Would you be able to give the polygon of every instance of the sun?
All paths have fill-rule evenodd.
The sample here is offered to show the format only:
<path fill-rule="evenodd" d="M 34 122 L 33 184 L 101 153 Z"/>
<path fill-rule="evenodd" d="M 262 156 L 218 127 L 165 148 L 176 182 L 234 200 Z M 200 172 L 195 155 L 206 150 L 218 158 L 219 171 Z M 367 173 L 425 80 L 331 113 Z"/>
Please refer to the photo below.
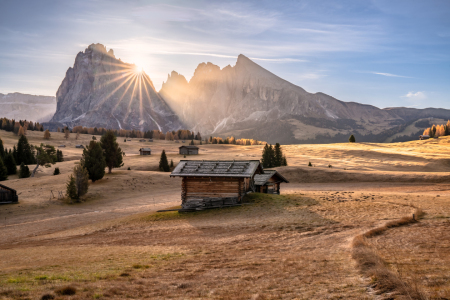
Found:
<path fill-rule="evenodd" d="M 135 74 L 140 74 L 144 72 L 144 70 L 142 66 L 138 64 L 134 64 L 134 70 Z"/>

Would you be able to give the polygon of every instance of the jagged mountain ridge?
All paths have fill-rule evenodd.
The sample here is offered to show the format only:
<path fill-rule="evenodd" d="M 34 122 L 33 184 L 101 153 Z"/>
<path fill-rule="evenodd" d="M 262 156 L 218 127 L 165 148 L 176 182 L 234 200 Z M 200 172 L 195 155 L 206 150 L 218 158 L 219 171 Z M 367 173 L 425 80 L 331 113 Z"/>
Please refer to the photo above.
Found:
<path fill-rule="evenodd" d="M 227 66 L 223 69 L 211 63 L 200 63 L 189 82 L 181 75 L 174 71 L 170 74 L 160 90 L 161 95 L 189 128 L 199 131 L 206 135 L 234 135 L 238 137 L 254 138 L 271 142 L 295 143 L 314 140 L 317 135 L 331 137 L 341 134 L 356 133 L 369 136 L 380 135 L 396 126 L 427 117 L 450 117 L 450 110 L 430 109 L 423 110 L 403 108 L 380 109 L 374 106 L 351 102 L 343 102 L 323 93 L 309 93 L 303 89 L 277 76 L 258 65 L 243 55 L 239 55 L 235 66 Z"/>
<path fill-rule="evenodd" d="M 106 47 L 100 44 L 92 44 L 83 52 L 79 52 L 75 59 L 74 66 L 69 68 L 56 94 L 57 104 L 56 112 L 47 126 L 66 125 L 70 127 L 80 125 L 88 127 L 100 127 L 118 129 L 160 130 L 164 132 L 184 128 L 178 117 L 156 91 L 150 78 L 143 71 L 138 71 L 134 65 L 125 63 L 115 57 L 112 49 L 106 52 Z"/>
<path fill-rule="evenodd" d="M 28 120 L 36 122 L 48 121 L 53 115 L 56 109 L 56 98 L 53 96 L 32 95 L 28 94 L 16 93 L 1 94 L 0 92 L 0 117 L 5 117 L 9 119 L 22 120 Z"/>

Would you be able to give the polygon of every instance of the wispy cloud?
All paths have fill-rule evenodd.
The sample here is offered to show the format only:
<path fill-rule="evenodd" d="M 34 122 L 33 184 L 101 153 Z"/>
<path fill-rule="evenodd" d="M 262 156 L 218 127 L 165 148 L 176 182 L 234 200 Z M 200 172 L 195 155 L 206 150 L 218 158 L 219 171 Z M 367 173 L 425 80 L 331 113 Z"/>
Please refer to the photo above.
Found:
<path fill-rule="evenodd" d="M 427 97 L 425 93 L 421 91 L 416 91 L 418 92 L 409 92 L 405 95 L 401 96 L 403 98 L 408 98 L 409 100 L 418 101 L 427 99 Z"/>
<path fill-rule="evenodd" d="M 411 77 L 405 76 L 388 73 L 376 72 L 370 72 L 373 74 L 389 77 L 393 77 L 406 78 L 413 78 Z"/>

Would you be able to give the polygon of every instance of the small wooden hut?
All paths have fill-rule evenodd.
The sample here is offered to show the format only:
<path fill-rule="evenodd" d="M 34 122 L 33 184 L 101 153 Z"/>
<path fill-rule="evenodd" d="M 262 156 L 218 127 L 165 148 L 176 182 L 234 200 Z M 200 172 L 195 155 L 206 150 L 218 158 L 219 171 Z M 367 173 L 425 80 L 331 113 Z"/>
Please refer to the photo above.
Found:
<path fill-rule="evenodd" d="M 262 166 L 259 160 L 240 161 L 210 161 L 188 160 L 181 160 L 173 171 L 170 177 L 182 177 L 182 190 L 181 194 L 182 206 L 182 211 L 199 210 L 209 208 L 240 205 L 243 196 L 248 192 L 255 191 L 254 182 L 254 178 L 256 174 L 264 173 Z"/>
<path fill-rule="evenodd" d="M 16 190 L 0 184 L 0 204 L 13 203 L 18 203 L 18 196 Z"/>
<path fill-rule="evenodd" d="M 280 184 L 283 182 L 287 183 L 290 182 L 275 170 L 264 170 L 264 173 L 255 175 L 254 180 L 254 181 L 256 192 L 274 194 L 280 194 Z"/>
<path fill-rule="evenodd" d="M 149 148 L 140 148 L 139 151 L 140 151 L 140 155 L 151 155 L 151 149 Z"/>
<path fill-rule="evenodd" d="M 199 148 L 193 145 L 185 146 L 184 145 L 179 147 L 179 154 L 186 155 L 196 155 L 198 154 Z"/>

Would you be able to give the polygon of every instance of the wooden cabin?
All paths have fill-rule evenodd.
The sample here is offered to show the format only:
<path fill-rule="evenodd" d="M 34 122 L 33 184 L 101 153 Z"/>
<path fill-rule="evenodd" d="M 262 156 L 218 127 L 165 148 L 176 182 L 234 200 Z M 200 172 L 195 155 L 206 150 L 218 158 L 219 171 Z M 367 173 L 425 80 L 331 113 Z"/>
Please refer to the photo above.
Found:
<path fill-rule="evenodd" d="M 280 194 L 280 184 L 283 182 L 287 183 L 290 182 L 275 170 L 264 170 L 264 174 L 256 174 L 254 178 L 254 183 L 256 191 L 256 192 L 274 194 Z"/>
<path fill-rule="evenodd" d="M 179 154 L 186 155 L 196 155 L 198 154 L 199 148 L 193 145 L 185 146 L 184 145 L 179 147 Z"/>
<path fill-rule="evenodd" d="M 75 145 L 75 148 L 80 148 L 84 149 L 85 147 L 82 145 Z"/>
<path fill-rule="evenodd" d="M 207 208 L 230 206 L 239 205 L 244 195 L 249 192 L 255 191 L 254 180 L 255 175 L 264 173 L 263 168 L 259 160 L 235 161 L 211 161 L 189 160 L 181 160 L 170 175 L 172 177 L 182 177 L 182 190 L 181 194 L 182 206 L 182 211 L 201 210 Z"/>
<path fill-rule="evenodd" d="M 140 155 L 151 155 L 151 149 L 149 148 L 140 148 L 139 151 L 140 151 Z"/>
<path fill-rule="evenodd" d="M 146 142 L 146 140 L 144 139 L 140 139 L 139 142 Z"/>
<path fill-rule="evenodd" d="M 430 139 L 430 136 L 428 135 L 420 135 L 419 138 L 421 140 L 425 140 Z"/>
<path fill-rule="evenodd" d="M 16 190 L 0 184 L 0 204 L 13 203 L 18 203 L 18 196 Z"/>

